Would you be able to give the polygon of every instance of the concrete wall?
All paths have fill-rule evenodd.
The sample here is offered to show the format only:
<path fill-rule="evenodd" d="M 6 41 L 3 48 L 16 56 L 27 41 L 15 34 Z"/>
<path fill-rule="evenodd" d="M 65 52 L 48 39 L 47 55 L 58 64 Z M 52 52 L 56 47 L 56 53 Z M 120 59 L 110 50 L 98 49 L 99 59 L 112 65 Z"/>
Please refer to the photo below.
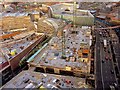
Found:
<path fill-rule="evenodd" d="M 76 8 L 76 6 L 72 5 L 74 4 L 70 4 L 66 3 L 68 4 L 59 4 L 51 6 L 51 9 L 48 10 L 51 10 L 52 15 L 50 15 L 54 18 L 60 18 L 64 19 L 69 20 L 78 25 L 83 25 L 88 26 L 86 25 L 90 26 L 94 25 L 94 16 L 87 10 L 82 10 Z M 68 7 L 70 11 L 65 11 Z M 73 14 L 75 11 L 75 16 L 73 16 Z M 76 9 L 74 10 L 75 7 Z"/>
<path fill-rule="evenodd" d="M 84 26 L 94 25 L 94 17 L 82 16 L 75 16 L 75 17 L 72 15 L 68 15 L 54 14 L 53 12 L 53 18 L 60 18 L 69 20 L 78 25 L 84 25 L 82 26 L 86 25 Z M 74 21 L 73 19 L 74 17 Z"/>

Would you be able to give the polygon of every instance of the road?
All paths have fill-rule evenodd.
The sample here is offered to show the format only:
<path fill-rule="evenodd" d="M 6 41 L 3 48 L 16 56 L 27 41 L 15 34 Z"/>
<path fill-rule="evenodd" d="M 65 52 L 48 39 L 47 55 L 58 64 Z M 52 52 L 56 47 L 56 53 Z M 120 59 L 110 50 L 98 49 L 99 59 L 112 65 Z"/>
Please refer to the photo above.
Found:
<path fill-rule="evenodd" d="M 101 79 L 103 79 L 101 71 L 101 67 L 100 54 L 100 37 L 98 32 L 96 32 L 96 43 L 95 48 L 96 62 L 96 83 L 97 89 L 98 89 L 102 90 L 103 88 L 103 80 Z"/>
<path fill-rule="evenodd" d="M 109 85 L 113 85 L 113 83 L 117 83 L 116 79 L 115 72 L 113 64 L 114 64 L 112 59 L 110 59 L 112 60 L 106 60 L 105 58 L 106 56 L 109 57 L 113 58 L 112 57 L 112 54 L 111 49 L 109 41 L 109 38 L 107 34 L 106 33 L 106 37 L 104 37 L 101 35 L 100 37 L 99 32 L 100 31 L 96 31 L 96 52 L 95 50 L 96 56 L 96 84 L 97 88 L 101 90 L 104 89 L 102 90 L 109 88 Z M 108 42 L 108 45 L 106 49 L 106 51 L 104 51 L 104 48 L 103 43 L 100 42 L 104 40 L 105 38 Z M 113 70 L 113 74 L 112 75 L 111 70 Z M 104 63 L 101 61 L 104 60 Z M 108 52 L 109 50 L 109 54 Z"/>
<path fill-rule="evenodd" d="M 110 30 L 110 33 L 109 31 L 111 38 L 111 43 L 113 55 L 114 59 L 113 60 L 115 68 L 117 78 L 118 84 L 118 88 L 120 88 L 120 76 L 119 78 L 120 72 L 120 40 L 119 42 L 120 39 L 117 35 L 115 31 L 116 30 Z"/>
<path fill-rule="evenodd" d="M 113 42 L 113 47 L 115 55 L 116 61 L 118 65 L 119 72 L 120 74 L 120 44 L 118 43 L 114 44 Z"/>

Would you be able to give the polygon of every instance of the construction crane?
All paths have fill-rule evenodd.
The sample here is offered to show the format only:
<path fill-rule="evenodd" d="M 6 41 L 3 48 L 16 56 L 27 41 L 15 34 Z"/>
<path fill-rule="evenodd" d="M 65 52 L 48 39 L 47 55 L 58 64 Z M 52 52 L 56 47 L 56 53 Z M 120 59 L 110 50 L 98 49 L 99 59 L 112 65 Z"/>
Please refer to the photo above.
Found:
<path fill-rule="evenodd" d="M 65 35 L 65 31 L 69 29 L 71 26 L 72 22 L 68 20 L 64 19 L 63 19 L 63 15 L 61 15 L 61 19 L 66 20 L 65 21 L 67 24 L 62 31 L 62 57 L 63 59 L 66 58 L 65 51 L 65 44 L 66 40 L 65 37 L 66 39 Z M 73 32 L 75 29 L 75 24 L 76 10 L 76 2 L 74 2 L 73 5 Z"/>
<path fill-rule="evenodd" d="M 73 32 L 75 29 L 75 24 L 76 12 L 76 2 L 74 2 L 73 5 Z"/>
<path fill-rule="evenodd" d="M 65 40 L 66 36 L 65 38 L 65 32 L 71 27 L 71 23 L 73 22 L 67 21 L 68 24 L 66 25 L 62 31 L 62 57 L 63 59 L 66 58 L 65 50 L 65 46 L 66 38 Z"/>

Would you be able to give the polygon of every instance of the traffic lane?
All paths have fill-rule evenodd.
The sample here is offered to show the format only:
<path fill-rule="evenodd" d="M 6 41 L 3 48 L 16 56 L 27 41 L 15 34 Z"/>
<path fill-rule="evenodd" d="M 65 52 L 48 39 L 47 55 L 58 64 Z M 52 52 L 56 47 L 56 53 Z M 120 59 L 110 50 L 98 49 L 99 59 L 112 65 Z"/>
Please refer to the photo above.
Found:
<path fill-rule="evenodd" d="M 115 56 L 115 57 L 117 61 L 119 68 L 120 70 L 120 44 L 115 44 L 113 45 Z"/>
<path fill-rule="evenodd" d="M 96 60 L 96 75 L 97 87 L 103 88 L 102 82 L 101 71 L 100 58 L 100 54 L 99 56 L 100 50 L 97 50 L 96 55 L 97 59 Z M 97 55 L 97 53 L 98 53 L 98 54 Z"/>
<path fill-rule="evenodd" d="M 111 82 L 116 83 L 115 73 L 112 74 L 111 71 L 110 72 L 111 78 L 109 78 L 113 81 Z M 110 70 L 113 70 L 114 70 L 113 66 L 112 61 L 110 61 L 108 62 L 109 66 L 111 66 Z"/>
<path fill-rule="evenodd" d="M 109 61 L 109 66 L 111 66 L 111 70 L 113 70 L 114 72 L 114 73 L 110 75 L 113 77 L 111 77 L 114 83 L 115 82 L 116 83 L 117 82 L 115 72 L 114 65 L 112 56 L 112 52 L 110 44 L 110 41 L 108 45 L 109 49 L 108 47 L 108 50 L 111 51 L 106 53 L 110 55 L 108 56 L 112 59 L 110 60 Z"/>
<path fill-rule="evenodd" d="M 113 83 L 115 80 L 114 76 L 111 75 L 111 73 L 112 65 L 108 65 L 111 64 L 112 64 L 109 60 L 105 60 L 106 52 L 105 53 L 104 48 L 102 44 L 101 45 L 100 51 L 101 49 L 100 53 L 101 51 L 101 63 L 103 59 L 104 60 L 106 61 L 103 63 L 102 64 L 102 70 L 103 78 L 104 86 L 105 88 L 109 88 L 109 85 Z M 101 37 L 102 40 L 103 38 L 103 40 L 106 38 Z M 109 47 L 107 49 L 111 49 Z M 109 50 L 105 50 L 107 51 Z M 106 39 L 107 41 L 107 38 Z"/>
<path fill-rule="evenodd" d="M 99 37 L 100 38 L 97 30 L 96 35 L 96 48 L 95 46 L 96 50 L 95 52 L 96 54 L 96 79 L 97 89 L 103 89 L 102 77 L 101 76 L 101 71 L 100 58 L 100 41 Z"/>
<path fill-rule="evenodd" d="M 101 50 L 100 54 L 101 52 L 101 58 L 102 70 L 102 74 L 103 78 L 104 88 L 108 88 L 109 86 L 109 81 L 108 81 L 110 77 L 109 74 L 109 70 L 107 70 L 111 67 L 109 67 L 107 62 L 106 61 L 103 63 L 102 64 L 102 60 L 105 60 L 105 55 L 104 50 L 102 44 L 100 50 Z"/>
<path fill-rule="evenodd" d="M 100 58 L 101 70 L 101 74 L 103 86 L 103 88 L 105 88 L 105 84 L 107 83 L 104 83 L 104 79 L 103 68 L 102 59 L 103 61 L 103 46 L 100 42 Z M 101 39 L 102 39 L 102 38 L 101 37 Z"/>
<path fill-rule="evenodd" d="M 117 54 L 119 57 L 120 55 L 120 44 L 113 44 L 114 50 L 116 55 Z"/>
<path fill-rule="evenodd" d="M 103 73 L 102 71 L 103 77 L 104 87 L 107 88 L 109 88 L 109 85 L 111 85 L 116 82 L 114 75 L 115 74 L 111 74 L 111 66 L 109 65 L 111 65 L 110 61 L 105 61 L 105 63 L 103 63 L 103 68 L 102 66 Z"/>
<path fill-rule="evenodd" d="M 103 66 L 102 64 L 102 69 L 103 73 L 102 71 L 103 76 L 104 86 L 105 88 L 109 88 L 109 84 L 110 85 L 116 82 L 115 75 L 113 74 L 111 74 L 111 70 L 113 70 L 113 65 L 111 60 L 105 60 L 105 57 L 107 53 L 108 55 L 107 51 L 111 48 L 109 48 L 109 45 L 107 48 L 108 50 L 107 49 L 105 53 L 103 48 L 101 48 L 102 56 L 104 57 L 102 57 L 105 61 L 103 64 L 102 62 Z M 110 51 L 110 53 L 111 53 L 111 52 Z"/>
<path fill-rule="evenodd" d="M 120 56 L 116 56 L 116 59 L 118 63 L 119 67 L 120 70 Z"/>

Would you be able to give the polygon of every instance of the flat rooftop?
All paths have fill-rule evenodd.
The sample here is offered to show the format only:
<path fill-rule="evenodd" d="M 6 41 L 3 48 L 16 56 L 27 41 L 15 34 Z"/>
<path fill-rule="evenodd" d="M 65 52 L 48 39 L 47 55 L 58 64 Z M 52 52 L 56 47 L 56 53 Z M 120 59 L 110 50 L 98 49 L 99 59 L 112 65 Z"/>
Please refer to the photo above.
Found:
<path fill-rule="evenodd" d="M 6 61 L 6 60 L 2 52 L 0 50 L 0 64 L 3 63 L 7 62 Z"/>
<path fill-rule="evenodd" d="M 54 37 L 49 41 L 50 42 L 46 44 L 37 52 L 30 58 L 29 59 L 27 62 L 30 64 L 35 66 L 36 67 L 41 67 L 56 68 L 62 70 L 74 71 L 76 72 L 78 71 L 83 73 L 87 73 L 89 70 L 90 66 L 89 63 L 90 65 L 89 57 L 90 53 L 89 55 L 89 44 L 90 38 L 91 37 L 87 36 L 87 32 L 89 32 L 89 29 L 83 30 L 79 27 L 78 26 L 75 30 L 77 31 L 76 35 L 74 32 L 72 34 L 73 28 L 71 27 L 70 29 L 65 31 L 65 38 L 64 42 L 66 43 L 64 45 L 65 47 L 63 51 L 62 46 L 62 39 L 64 39 L 60 36 L 61 37 Z M 65 55 L 66 58 L 61 58 L 64 51 Z M 88 52 L 84 52 L 85 49 Z M 85 54 L 85 55 L 82 54 L 86 53 Z"/>
<path fill-rule="evenodd" d="M 24 49 L 30 45 L 36 40 L 37 40 L 37 34 L 36 36 L 35 32 L 31 31 L 33 32 L 25 32 L 15 36 L 13 36 L 13 39 L 0 42 L 1 46 L 0 51 L 1 49 L 0 56 L 0 62 L 1 60 L 0 64 L 8 61 L 16 55 L 23 51 Z M 31 36 L 32 34 L 33 36 Z M 33 37 L 33 39 L 31 38 Z"/>
<path fill-rule="evenodd" d="M 45 88 L 43 89 L 53 88 L 59 90 L 63 88 L 91 88 L 90 86 L 85 84 L 85 79 L 76 77 L 68 76 L 57 75 L 49 74 L 45 73 L 47 74 L 42 73 L 32 72 L 28 70 L 29 71 L 23 71 L 19 74 L 16 76 L 2 87 L 3 90 L 7 88 L 23 88 L 21 89 L 28 88 Z"/>
<path fill-rule="evenodd" d="M 73 15 L 75 13 L 77 17 L 78 16 L 90 16 L 88 12 L 88 10 L 83 10 L 77 9 L 78 5 L 79 4 L 73 5 L 75 4 L 65 3 L 59 3 L 61 4 L 56 4 L 51 6 L 52 10 L 53 8 L 53 13 L 60 14 L 66 14 Z M 76 9 L 76 14 L 74 11 L 74 9 Z"/>
<path fill-rule="evenodd" d="M 84 10 L 78 9 L 78 4 L 76 4 L 70 3 L 72 4 L 68 3 L 61 3 L 57 4 L 50 6 L 52 8 L 50 9 L 52 13 L 52 17 L 55 18 L 60 18 L 65 19 L 71 21 L 77 25 L 83 25 L 81 26 L 85 25 L 89 25 L 87 26 L 91 25 L 90 26 L 94 25 L 94 17 L 90 12 L 89 10 Z"/>

